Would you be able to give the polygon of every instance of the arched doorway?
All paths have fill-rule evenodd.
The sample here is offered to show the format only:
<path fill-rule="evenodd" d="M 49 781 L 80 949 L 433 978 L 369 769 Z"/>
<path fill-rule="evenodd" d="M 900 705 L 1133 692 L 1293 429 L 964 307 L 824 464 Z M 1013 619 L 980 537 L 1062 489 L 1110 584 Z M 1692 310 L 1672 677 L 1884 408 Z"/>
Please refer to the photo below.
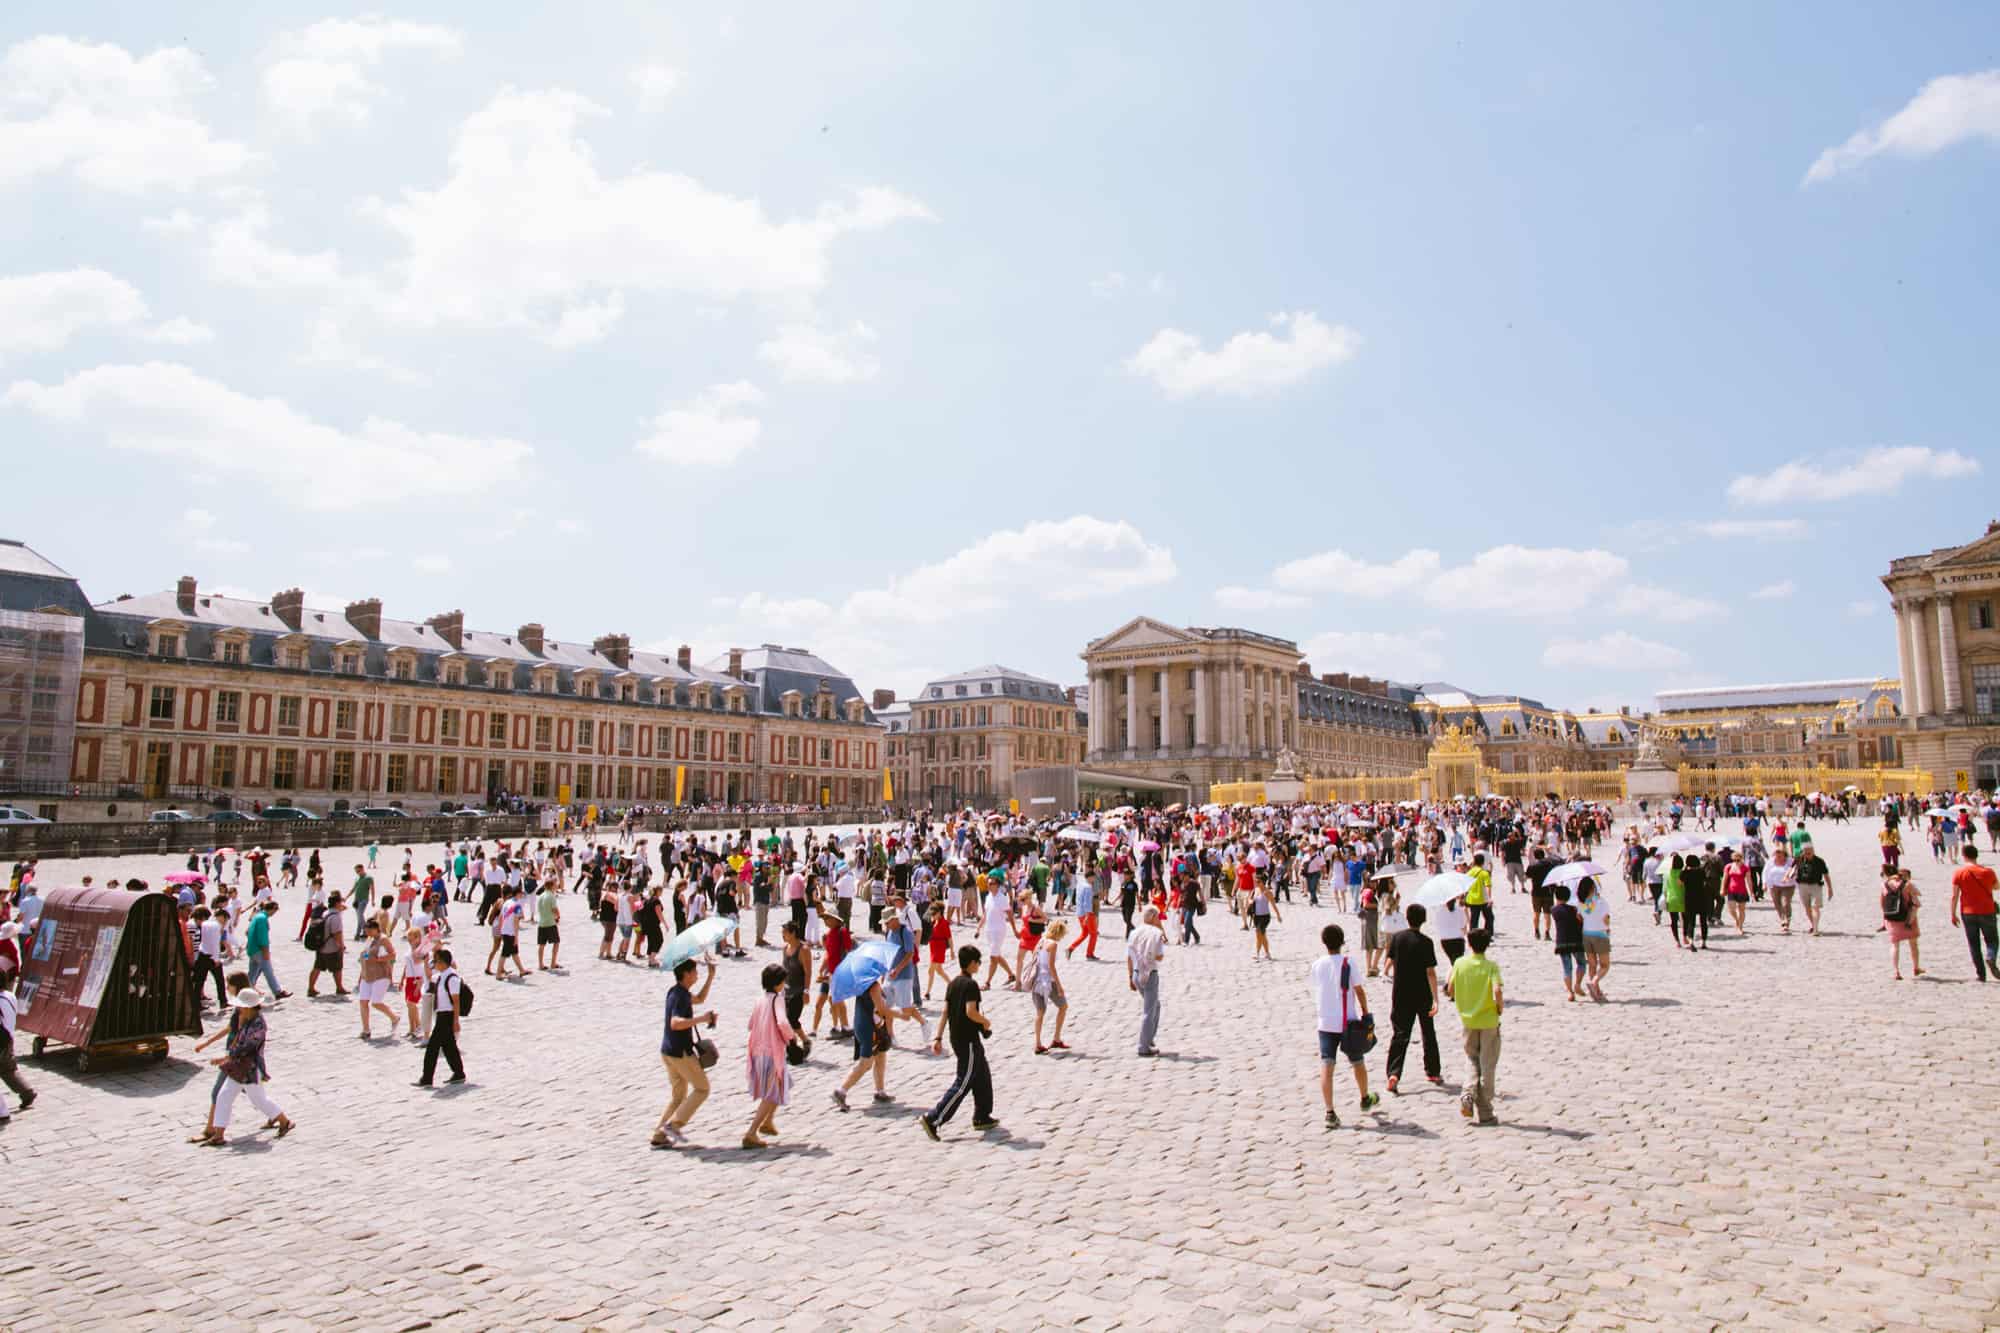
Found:
<path fill-rule="evenodd" d="M 1972 783 L 1975 788 L 1982 788 L 1990 792 L 2000 791 L 2000 746 L 1989 746 L 1975 753 L 1972 763 Z"/>

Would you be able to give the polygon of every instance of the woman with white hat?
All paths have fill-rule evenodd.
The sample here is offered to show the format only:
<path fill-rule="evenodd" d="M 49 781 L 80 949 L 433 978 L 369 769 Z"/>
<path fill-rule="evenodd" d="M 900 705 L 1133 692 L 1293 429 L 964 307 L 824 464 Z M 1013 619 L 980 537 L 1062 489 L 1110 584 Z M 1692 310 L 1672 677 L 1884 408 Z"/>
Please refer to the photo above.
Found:
<path fill-rule="evenodd" d="M 225 1146 L 227 1129 L 237 1095 L 247 1095 L 252 1105 L 268 1117 L 263 1128 L 275 1128 L 280 1139 L 295 1126 L 265 1089 L 264 1048 L 268 1031 L 261 1011 L 265 997 L 255 987 L 246 987 L 235 994 L 232 1003 L 242 1014 L 236 1034 L 229 1041 L 226 1054 L 211 1060 L 225 1075 L 225 1082 L 215 1102 L 213 1128 L 201 1140 L 202 1146 Z"/>

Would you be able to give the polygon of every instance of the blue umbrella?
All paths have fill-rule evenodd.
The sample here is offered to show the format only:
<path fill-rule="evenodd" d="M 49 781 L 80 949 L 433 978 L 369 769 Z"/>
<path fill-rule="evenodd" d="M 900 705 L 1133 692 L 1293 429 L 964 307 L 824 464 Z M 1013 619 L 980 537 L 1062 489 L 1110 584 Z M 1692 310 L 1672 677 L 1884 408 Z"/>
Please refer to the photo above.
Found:
<path fill-rule="evenodd" d="M 835 971 L 830 985 L 829 1000 L 835 1003 L 843 1003 L 863 994 L 873 985 L 886 977 L 896 958 L 896 947 L 887 940 L 875 940 L 859 946 L 846 956 Z"/>
<path fill-rule="evenodd" d="M 680 963 L 708 950 L 738 927 L 734 917 L 710 917 L 697 922 L 679 933 L 666 945 L 661 957 L 661 967 L 670 971 Z"/>

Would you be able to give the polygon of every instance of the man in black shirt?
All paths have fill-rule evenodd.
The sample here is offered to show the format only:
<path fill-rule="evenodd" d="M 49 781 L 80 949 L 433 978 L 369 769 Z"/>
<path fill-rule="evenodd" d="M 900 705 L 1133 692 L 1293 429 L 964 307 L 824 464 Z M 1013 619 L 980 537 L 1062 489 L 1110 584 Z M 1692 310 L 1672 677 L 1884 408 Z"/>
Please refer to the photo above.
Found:
<path fill-rule="evenodd" d="M 1392 982 L 1391 1021 L 1393 1033 L 1387 1059 L 1388 1088 L 1392 1094 L 1398 1092 L 1402 1069 L 1413 1025 L 1421 1025 L 1425 1073 L 1432 1084 L 1441 1084 L 1441 1063 L 1434 1022 L 1437 1006 L 1436 953 L 1432 942 L 1420 930 L 1428 915 L 1422 904 L 1412 904 L 1407 910 L 1408 927 L 1391 937 L 1388 947 L 1388 961 Z"/>
<path fill-rule="evenodd" d="M 1552 935 L 1553 929 L 1551 915 L 1552 895 L 1546 883 L 1547 877 L 1559 863 L 1550 856 L 1545 846 L 1537 845 L 1533 850 L 1533 858 L 1528 865 L 1525 873 L 1529 882 L 1534 932 L 1538 940 Z"/>
<path fill-rule="evenodd" d="M 998 1126 L 992 1114 L 993 1099 L 990 1072 L 983 1050 L 983 1037 L 991 1034 L 991 1023 L 983 1017 L 979 1004 L 981 991 L 975 975 L 982 955 L 977 947 L 966 944 L 957 951 L 962 973 L 947 987 L 945 1024 L 957 1062 L 955 1079 L 936 1107 L 919 1121 L 924 1132 L 935 1141 L 938 1137 L 938 1126 L 953 1116 L 969 1091 L 975 1103 L 973 1128 L 981 1132 Z"/>
<path fill-rule="evenodd" d="M 1818 856 L 1812 844 L 1808 842 L 1802 846 L 1796 864 L 1799 902 L 1809 922 L 1809 933 L 1818 936 L 1821 910 L 1833 895 L 1829 869 L 1826 862 Z"/>

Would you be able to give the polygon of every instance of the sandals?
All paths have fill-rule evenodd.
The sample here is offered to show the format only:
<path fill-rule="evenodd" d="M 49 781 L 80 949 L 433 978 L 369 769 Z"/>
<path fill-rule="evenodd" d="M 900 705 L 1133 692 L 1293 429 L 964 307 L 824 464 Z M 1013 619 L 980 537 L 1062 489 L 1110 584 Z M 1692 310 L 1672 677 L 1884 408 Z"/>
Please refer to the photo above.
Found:
<path fill-rule="evenodd" d="M 188 1144 L 208 1146 L 222 1142 L 221 1134 L 217 1131 L 212 1129 L 206 1129 L 202 1132 L 187 1139 Z"/>

